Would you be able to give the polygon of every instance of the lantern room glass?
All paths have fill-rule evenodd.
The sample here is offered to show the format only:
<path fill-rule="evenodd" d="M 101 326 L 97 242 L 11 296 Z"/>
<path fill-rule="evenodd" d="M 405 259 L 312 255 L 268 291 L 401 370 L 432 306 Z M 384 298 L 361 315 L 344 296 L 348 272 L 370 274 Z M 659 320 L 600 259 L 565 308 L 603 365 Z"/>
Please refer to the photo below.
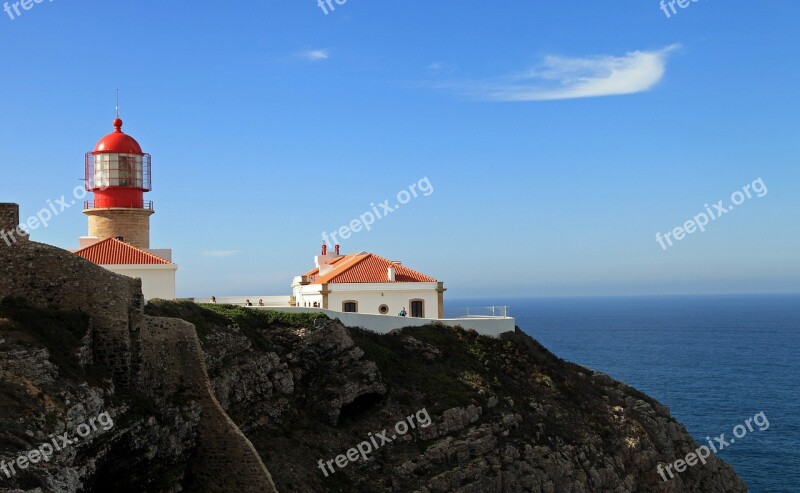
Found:
<path fill-rule="evenodd" d="M 130 188 L 147 191 L 151 190 L 150 161 L 150 154 L 143 154 L 103 153 L 93 154 L 89 153 L 86 157 L 86 186 L 87 190 L 103 189 L 111 187 Z"/>

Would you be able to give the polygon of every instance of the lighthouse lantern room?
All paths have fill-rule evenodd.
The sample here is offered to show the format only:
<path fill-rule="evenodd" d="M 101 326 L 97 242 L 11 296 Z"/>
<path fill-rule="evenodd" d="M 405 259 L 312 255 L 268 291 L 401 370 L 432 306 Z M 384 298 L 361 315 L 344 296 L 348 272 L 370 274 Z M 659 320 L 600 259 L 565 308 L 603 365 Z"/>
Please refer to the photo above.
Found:
<path fill-rule="evenodd" d="M 116 130 L 101 139 L 92 151 L 85 155 L 85 179 L 86 189 L 94 194 L 94 201 L 85 202 L 84 212 L 89 218 L 89 234 L 88 241 L 115 238 L 142 249 L 150 249 L 149 218 L 154 213 L 152 201 L 144 201 L 144 193 L 151 191 L 151 156 L 143 152 L 137 141 L 132 137 L 122 132 L 123 121 L 117 117 L 113 124 Z"/>

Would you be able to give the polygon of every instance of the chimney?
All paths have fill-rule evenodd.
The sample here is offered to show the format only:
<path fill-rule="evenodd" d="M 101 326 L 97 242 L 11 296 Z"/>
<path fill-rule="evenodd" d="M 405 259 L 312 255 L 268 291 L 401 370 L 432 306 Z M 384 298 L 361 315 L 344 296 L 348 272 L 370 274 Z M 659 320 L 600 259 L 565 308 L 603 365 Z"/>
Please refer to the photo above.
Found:
<path fill-rule="evenodd" d="M 322 255 L 315 257 L 315 265 L 319 270 L 319 275 L 323 276 L 332 271 L 333 267 L 330 265 L 332 261 L 340 257 L 339 249 L 339 245 L 335 245 L 335 254 L 328 253 L 327 245 L 323 243 L 322 251 Z"/>
<path fill-rule="evenodd" d="M 124 242 L 124 237 L 122 236 L 117 236 L 116 239 L 117 240 L 121 242 Z"/>
<path fill-rule="evenodd" d="M 396 280 L 396 268 L 393 266 L 389 267 L 388 268 L 388 282 L 395 282 Z"/>

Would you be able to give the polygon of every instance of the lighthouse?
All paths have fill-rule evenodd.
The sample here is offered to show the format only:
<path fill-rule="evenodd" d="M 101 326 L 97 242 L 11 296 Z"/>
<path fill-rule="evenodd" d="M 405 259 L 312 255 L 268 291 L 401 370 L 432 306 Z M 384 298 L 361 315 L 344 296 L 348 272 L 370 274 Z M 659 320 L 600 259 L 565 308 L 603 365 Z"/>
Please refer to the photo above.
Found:
<path fill-rule="evenodd" d="M 114 131 L 101 139 L 92 151 L 85 154 L 85 178 L 86 190 L 94 194 L 94 201 L 85 202 L 84 212 L 88 217 L 88 235 L 97 239 L 115 238 L 141 249 L 150 249 L 150 217 L 154 212 L 152 201 L 144 201 L 144 193 L 151 191 L 151 154 L 144 153 L 136 140 L 122 131 L 123 122 L 119 117 L 113 121 Z"/>
<path fill-rule="evenodd" d="M 80 247 L 76 254 L 113 272 L 141 279 L 143 296 L 148 300 L 155 298 L 174 299 L 177 265 L 172 262 L 172 251 L 168 249 L 150 249 L 150 218 L 154 213 L 152 201 L 145 200 L 144 194 L 151 191 L 151 155 L 143 152 L 137 140 L 122 131 L 123 121 L 117 116 L 113 123 L 114 131 L 100 139 L 93 151 L 85 153 L 85 189 L 93 194 L 93 200 L 85 201 L 83 213 L 88 217 L 88 236 L 80 238 Z"/>

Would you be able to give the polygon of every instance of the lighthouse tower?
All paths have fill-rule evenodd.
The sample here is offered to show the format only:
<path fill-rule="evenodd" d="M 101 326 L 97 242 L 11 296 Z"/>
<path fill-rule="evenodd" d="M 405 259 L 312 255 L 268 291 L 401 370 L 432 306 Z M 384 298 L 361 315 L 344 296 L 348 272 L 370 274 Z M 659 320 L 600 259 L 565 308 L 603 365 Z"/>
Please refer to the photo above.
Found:
<path fill-rule="evenodd" d="M 123 121 L 118 116 L 113 123 L 115 130 L 101 139 L 93 151 L 85 155 L 85 176 L 86 190 L 94 194 L 94 201 L 86 201 L 83 213 L 88 216 L 88 237 L 98 239 L 115 238 L 140 249 L 150 249 L 150 216 L 154 213 L 152 201 L 144 201 L 144 193 L 151 191 L 151 156 L 143 152 L 137 141 L 132 137 L 122 132 Z"/>
<path fill-rule="evenodd" d="M 74 254 L 116 273 L 141 279 L 142 292 L 147 301 L 154 298 L 175 299 L 177 265 L 172 262 L 172 249 L 150 249 L 150 216 L 154 213 L 152 202 L 144 200 L 144 193 L 151 191 L 151 156 L 143 152 L 136 140 L 122 131 L 123 121 L 117 117 L 114 123 L 115 130 L 101 139 L 92 152 L 85 154 L 85 189 L 94 194 L 94 200 L 85 202 L 84 214 L 88 216 L 88 236 L 79 239 L 79 248 Z"/>

